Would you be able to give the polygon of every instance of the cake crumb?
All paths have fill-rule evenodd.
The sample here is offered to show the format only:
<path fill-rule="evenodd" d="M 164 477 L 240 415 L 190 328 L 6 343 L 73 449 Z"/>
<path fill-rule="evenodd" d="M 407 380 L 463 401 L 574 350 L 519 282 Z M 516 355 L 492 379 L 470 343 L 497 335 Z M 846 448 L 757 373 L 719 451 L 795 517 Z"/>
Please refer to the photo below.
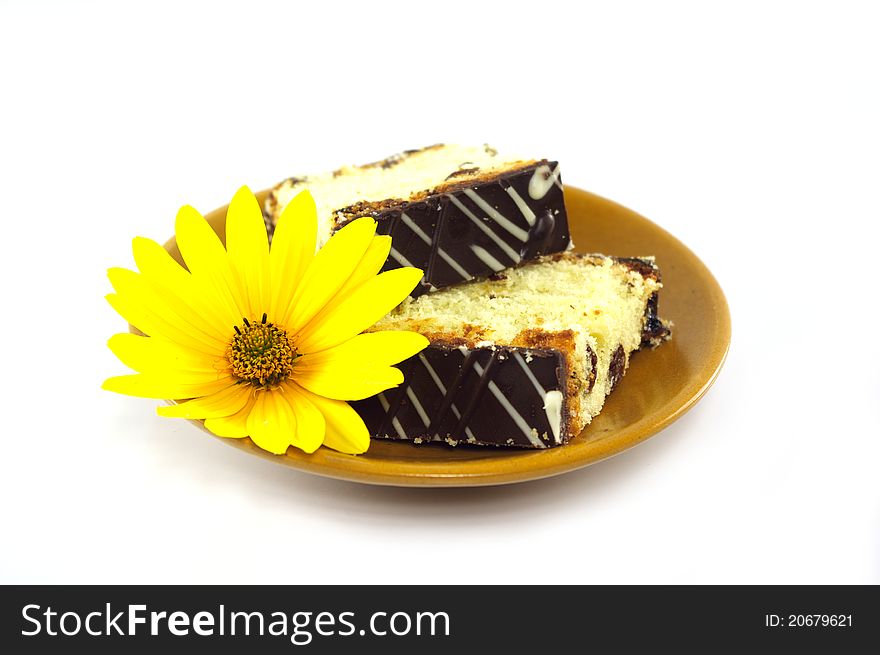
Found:
<path fill-rule="evenodd" d="M 445 440 L 446 443 L 451 446 L 454 447 L 458 445 L 458 441 L 455 440 L 450 437 L 446 437 Z"/>
<path fill-rule="evenodd" d="M 423 443 L 423 439 L 420 437 L 417 437 L 413 438 L 413 443 L 418 444 L 419 444 Z"/>

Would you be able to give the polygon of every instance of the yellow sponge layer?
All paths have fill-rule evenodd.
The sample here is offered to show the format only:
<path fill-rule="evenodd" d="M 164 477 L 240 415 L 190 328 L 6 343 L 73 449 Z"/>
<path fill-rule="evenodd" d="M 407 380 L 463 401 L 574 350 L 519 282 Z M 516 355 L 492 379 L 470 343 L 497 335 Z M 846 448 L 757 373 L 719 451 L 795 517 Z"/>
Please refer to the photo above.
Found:
<path fill-rule="evenodd" d="M 495 170 L 501 171 L 528 161 L 500 155 L 490 146 L 469 146 L 442 144 L 422 149 L 405 152 L 382 161 L 360 166 L 346 166 L 333 172 L 289 178 L 274 188 L 267 199 L 266 208 L 273 221 L 277 221 L 285 207 L 298 193 L 307 188 L 315 199 L 319 222 L 319 244 L 326 242 L 334 228 L 345 219 L 340 210 L 361 203 L 373 203 L 388 200 L 407 200 L 430 191 L 446 183 L 451 175 L 462 180 L 471 173 L 485 175 Z"/>

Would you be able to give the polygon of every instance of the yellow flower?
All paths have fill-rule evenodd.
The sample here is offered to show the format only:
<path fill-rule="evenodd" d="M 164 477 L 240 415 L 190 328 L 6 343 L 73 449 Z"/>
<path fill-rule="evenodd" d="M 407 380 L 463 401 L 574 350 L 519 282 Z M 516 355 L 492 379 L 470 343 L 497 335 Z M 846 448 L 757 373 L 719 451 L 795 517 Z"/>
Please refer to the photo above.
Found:
<path fill-rule="evenodd" d="M 243 186 L 228 205 L 225 248 L 208 223 L 190 206 L 181 208 L 175 224 L 176 240 L 188 269 L 180 266 L 160 244 L 140 237 L 133 240 L 134 257 L 139 273 L 115 267 L 108 272 L 115 293 L 106 298 L 127 321 L 146 335 L 116 334 L 109 341 L 110 349 L 137 374 L 108 378 L 103 388 L 132 396 L 191 400 L 157 408 L 161 416 L 202 419 L 213 434 L 234 438 L 250 437 L 256 445 L 275 454 L 283 454 L 291 444 L 311 454 L 322 444 L 345 453 L 363 453 L 369 446 L 369 434 L 361 418 L 345 401 L 365 398 L 402 383 L 404 375 L 393 365 L 421 351 L 429 342 L 418 333 L 393 331 L 362 333 L 405 298 L 423 275 L 419 268 L 401 268 L 377 274 L 389 255 L 391 238 L 375 235 L 376 223 L 372 218 L 358 218 L 340 230 L 316 253 L 317 218 L 314 200 L 304 191 L 290 203 L 278 223 L 270 249 L 258 200 Z"/>

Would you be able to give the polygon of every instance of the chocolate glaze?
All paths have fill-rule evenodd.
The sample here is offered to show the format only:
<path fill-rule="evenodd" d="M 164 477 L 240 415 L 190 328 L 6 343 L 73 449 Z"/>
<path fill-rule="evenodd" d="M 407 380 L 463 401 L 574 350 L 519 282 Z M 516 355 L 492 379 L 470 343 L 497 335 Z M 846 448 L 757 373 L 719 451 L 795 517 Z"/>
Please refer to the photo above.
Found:
<path fill-rule="evenodd" d="M 403 266 L 404 261 L 425 271 L 422 281 L 411 295 L 417 297 L 434 288 L 439 289 L 471 279 L 483 279 L 498 272 L 472 247 L 475 246 L 505 268 L 513 267 L 541 255 L 565 251 L 571 242 L 561 185 L 551 184 L 542 197 L 536 199 L 529 196 L 529 183 L 539 167 L 546 166 L 555 171 L 557 162 L 541 161 L 492 177 L 449 184 L 417 201 L 375 206 L 366 205 L 342 209 L 339 213 L 346 216 L 372 215 L 378 222 L 377 233 L 391 235 L 394 252 L 382 269 L 389 270 Z M 475 200 L 474 194 L 509 222 L 497 221 Z M 516 201 L 516 195 L 534 215 L 533 225 Z M 480 220 L 486 231 L 475 222 Z M 341 221 L 336 230 L 346 224 Z"/>
<path fill-rule="evenodd" d="M 554 216 L 554 211 L 549 208 L 537 213 L 535 223 L 529 231 L 529 238 L 525 243 L 520 251 L 520 256 L 526 261 L 544 254 L 555 252 L 553 245 L 554 240 L 557 236 L 556 225 L 558 220 Z"/>
<path fill-rule="evenodd" d="M 453 443 L 539 448 L 558 445 L 545 406 L 547 392 L 558 391 L 565 397 L 568 373 L 564 358 L 559 351 L 506 347 L 482 347 L 469 349 L 451 344 L 434 342 L 421 353 L 403 362 L 400 367 L 404 374 L 404 384 L 384 394 L 351 403 L 364 420 L 372 436 L 378 438 L 415 440 L 419 442 L 442 441 Z M 563 402 L 559 433 L 561 443 L 569 437 L 570 416 Z M 499 399 L 499 393 L 533 432 L 526 434 L 517 419 Z M 535 383 L 523 369 L 524 364 L 535 380 Z"/>

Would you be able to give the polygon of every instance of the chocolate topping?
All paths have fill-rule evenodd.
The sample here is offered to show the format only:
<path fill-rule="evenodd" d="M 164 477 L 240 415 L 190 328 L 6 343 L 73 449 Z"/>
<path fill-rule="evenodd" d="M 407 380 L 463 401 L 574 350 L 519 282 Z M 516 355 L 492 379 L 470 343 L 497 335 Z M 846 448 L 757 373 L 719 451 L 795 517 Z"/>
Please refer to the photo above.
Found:
<path fill-rule="evenodd" d="M 444 343 L 434 343 L 425 350 L 400 365 L 405 379 L 400 387 L 352 404 L 364 420 L 372 436 L 423 441 L 540 448 L 558 445 L 555 435 L 558 430 L 560 443 L 568 438 L 570 417 L 563 403 L 559 425 L 551 425 L 551 414 L 547 410 L 549 393 L 555 391 L 564 396 L 567 374 L 564 359 L 560 352 L 509 347 L 483 347 L 471 349 Z"/>
<path fill-rule="evenodd" d="M 553 214 L 553 210 L 548 208 L 539 213 L 536 217 L 535 223 L 529 231 L 529 238 L 523 245 L 519 255 L 525 260 L 533 259 L 538 256 L 554 252 L 553 247 L 553 240 L 555 235 L 556 221 Z"/>
<path fill-rule="evenodd" d="M 391 235 L 393 250 L 383 269 L 388 270 L 410 264 L 426 271 L 423 280 L 411 295 L 416 297 L 434 288 L 441 288 L 473 279 L 487 278 L 504 268 L 512 267 L 541 255 L 564 251 L 569 247 L 570 239 L 561 183 L 530 192 L 531 179 L 546 170 L 555 172 L 557 163 L 543 161 L 522 164 L 510 171 L 500 172 L 466 170 L 452 178 L 449 183 L 409 201 L 395 200 L 357 204 L 339 211 L 349 219 L 365 215 L 372 215 L 379 224 L 376 233 Z"/>

